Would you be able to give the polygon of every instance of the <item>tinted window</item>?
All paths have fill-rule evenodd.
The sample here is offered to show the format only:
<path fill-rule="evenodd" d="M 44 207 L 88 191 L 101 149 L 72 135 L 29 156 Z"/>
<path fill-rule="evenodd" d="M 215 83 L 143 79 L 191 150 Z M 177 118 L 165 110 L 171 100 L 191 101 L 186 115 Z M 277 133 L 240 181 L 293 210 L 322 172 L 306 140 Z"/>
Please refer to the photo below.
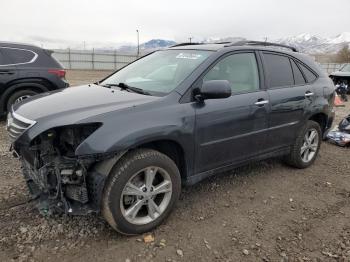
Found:
<path fill-rule="evenodd" d="M 11 48 L 3 48 L 2 51 L 3 52 L 5 56 L 7 56 L 12 64 L 28 63 L 29 62 L 34 58 L 35 55 L 36 54 L 28 50 L 19 49 Z"/>
<path fill-rule="evenodd" d="M 295 85 L 301 85 L 305 84 L 305 80 L 300 70 L 297 66 L 295 62 L 292 60 L 291 60 L 293 72 L 294 73 L 294 77 Z"/>
<path fill-rule="evenodd" d="M 299 64 L 300 67 L 303 72 L 305 77 L 306 77 L 307 82 L 311 82 L 315 80 L 317 77 L 316 75 L 303 65 L 301 64 Z"/>
<path fill-rule="evenodd" d="M 295 85 L 294 84 L 293 74 L 290 62 L 288 57 L 279 55 L 271 54 L 264 53 L 264 60 L 267 73 L 269 78 L 270 88 L 273 88 L 289 86 Z"/>
<path fill-rule="evenodd" d="M 4 65 L 5 63 L 4 58 L 0 49 L 0 65 Z"/>
<path fill-rule="evenodd" d="M 241 53 L 228 56 L 219 61 L 204 77 L 203 81 L 214 80 L 228 80 L 230 84 L 233 93 L 238 93 L 255 91 L 259 89 L 259 82 L 258 69 L 255 54 L 251 53 Z"/>
<path fill-rule="evenodd" d="M 10 64 L 10 62 L 7 57 L 6 58 L 2 52 L 2 50 L 0 47 L 0 66 L 3 65 L 1 66 L 5 65 Z"/>

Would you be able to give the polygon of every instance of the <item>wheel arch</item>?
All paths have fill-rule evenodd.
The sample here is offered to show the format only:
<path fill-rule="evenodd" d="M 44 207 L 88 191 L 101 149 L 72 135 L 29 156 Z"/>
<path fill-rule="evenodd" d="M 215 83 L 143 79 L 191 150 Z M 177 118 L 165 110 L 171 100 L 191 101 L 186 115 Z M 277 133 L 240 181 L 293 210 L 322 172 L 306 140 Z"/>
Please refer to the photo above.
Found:
<path fill-rule="evenodd" d="M 136 149 L 145 148 L 156 150 L 172 159 L 178 168 L 181 176 L 181 179 L 184 180 L 187 178 L 188 173 L 188 164 L 186 161 L 185 152 L 182 146 L 177 142 L 173 140 L 167 139 L 160 139 L 162 140 L 147 141 L 149 142 L 142 143 L 119 152 L 114 155 L 114 156 L 98 162 L 94 165 L 94 169 L 105 176 L 109 176 L 112 169 L 123 157 L 127 153 L 132 151 Z"/>
<path fill-rule="evenodd" d="M 307 119 L 310 120 L 314 121 L 319 124 L 321 128 L 322 134 L 326 131 L 327 121 L 328 118 L 326 114 L 321 112 L 314 114 Z"/>
<path fill-rule="evenodd" d="M 9 98 L 16 92 L 22 90 L 32 90 L 38 92 L 38 93 L 45 92 L 49 91 L 49 89 L 45 84 L 36 82 L 31 80 L 31 81 L 26 82 L 12 83 L 8 86 L 3 94 L 2 94 L 0 102 L 0 111 L 5 112 L 6 110 L 6 105 Z"/>
<path fill-rule="evenodd" d="M 173 140 L 168 139 L 165 139 L 161 140 L 157 140 L 150 142 L 144 143 L 138 146 L 137 148 L 146 148 L 153 149 L 160 152 L 160 153 L 164 154 L 174 161 L 179 170 L 182 180 L 186 179 L 188 173 L 187 170 L 187 165 L 185 156 L 185 152 L 182 146 L 177 142 Z"/>

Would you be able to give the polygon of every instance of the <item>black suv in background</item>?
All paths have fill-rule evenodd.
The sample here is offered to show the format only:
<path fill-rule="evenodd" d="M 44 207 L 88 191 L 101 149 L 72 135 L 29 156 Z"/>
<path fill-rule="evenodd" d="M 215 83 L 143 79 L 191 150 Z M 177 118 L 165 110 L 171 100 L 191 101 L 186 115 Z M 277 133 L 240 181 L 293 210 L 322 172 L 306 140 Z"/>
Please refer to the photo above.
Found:
<path fill-rule="evenodd" d="M 282 45 L 257 42 L 240 42 L 215 44 L 184 44 L 152 53 L 134 62 L 97 83 L 42 94 L 12 106 L 13 110 L 9 113 L 7 127 L 15 153 L 22 161 L 23 173 L 33 197 L 40 200 L 39 208 L 45 213 L 58 212 L 73 214 L 101 213 L 113 228 L 125 234 L 137 234 L 151 230 L 167 217 L 179 197 L 182 184 L 194 184 L 209 176 L 249 162 L 282 155 L 287 163 L 297 168 L 306 168 L 313 163 L 319 151 L 322 138 L 330 128 L 333 120 L 334 85 L 329 77 L 308 57 L 299 53 L 293 48 L 289 51 L 277 49 Z"/>
<path fill-rule="evenodd" d="M 0 42 L 0 116 L 7 112 L 11 108 L 12 104 L 39 93 L 50 91 L 62 88 L 68 87 L 68 84 L 65 79 L 65 71 L 59 63 L 51 56 L 52 52 L 32 45 L 4 42 Z"/>

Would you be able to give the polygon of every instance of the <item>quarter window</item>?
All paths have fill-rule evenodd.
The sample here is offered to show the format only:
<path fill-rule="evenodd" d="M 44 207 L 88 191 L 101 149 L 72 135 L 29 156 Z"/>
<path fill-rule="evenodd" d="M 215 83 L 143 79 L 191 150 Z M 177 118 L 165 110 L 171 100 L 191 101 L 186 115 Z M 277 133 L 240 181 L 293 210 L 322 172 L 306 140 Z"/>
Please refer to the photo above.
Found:
<path fill-rule="evenodd" d="M 28 63 L 33 60 L 34 56 L 35 58 L 35 53 L 31 51 L 27 50 L 14 48 L 9 48 L 6 47 L 2 48 L 2 50 L 3 54 L 9 59 L 11 64 L 19 64 Z"/>
<path fill-rule="evenodd" d="M 305 80 L 300 70 L 296 64 L 293 60 L 291 60 L 294 76 L 295 85 L 301 85 L 305 84 Z"/>
<path fill-rule="evenodd" d="M 258 69 L 255 54 L 253 53 L 240 53 L 227 56 L 221 60 L 204 76 L 203 81 L 216 80 L 226 80 L 231 84 L 232 93 L 240 93 L 257 91 L 259 88 L 259 80 Z"/>
<path fill-rule="evenodd" d="M 299 63 L 299 65 L 304 74 L 304 75 L 306 78 L 307 82 L 312 82 L 318 77 L 315 74 L 303 65 Z"/>
<path fill-rule="evenodd" d="M 2 52 L 2 50 L 0 47 L 0 66 L 6 66 L 4 65 L 10 64 L 10 62 L 7 57 L 6 58 Z"/>
<path fill-rule="evenodd" d="M 294 85 L 294 83 L 293 74 L 290 62 L 288 57 L 284 56 L 267 53 L 264 53 L 264 62 L 269 80 L 269 87 L 272 88 L 286 87 Z"/>

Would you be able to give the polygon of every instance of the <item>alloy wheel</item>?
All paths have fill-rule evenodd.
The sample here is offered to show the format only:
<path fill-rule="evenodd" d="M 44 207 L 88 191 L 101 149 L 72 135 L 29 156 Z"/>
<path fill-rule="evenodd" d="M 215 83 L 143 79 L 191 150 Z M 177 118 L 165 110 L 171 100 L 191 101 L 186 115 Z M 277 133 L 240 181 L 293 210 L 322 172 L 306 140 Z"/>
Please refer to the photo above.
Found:
<path fill-rule="evenodd" d="M 166 209 L 170 203 L 172 192 L 172 184 L 170 176 L 167 171 L 159 167 L 151 166 L 137 172 L 136 174 L 132 175 L 124 187 L 120 201 L 120 206 L 122 214 L 127 221 L 133 224 L 142 225 L 150 223 L 157 219 Z"/>
<path fill-rule="evenodd" d="M 14 102 L 14 104 L 18 103 L 24 100 L 25 99 L 29 98 L 30 97 L 32 96 L 30 95 L 25 95 L 18 97 Z"/>
<path fill-rule="evenodd" d="M 304 137 L 302 146 L 300 150 L 300 155 L 303 162 L 307 163 L 311 161 L 314 157 L 318 149 L 319 143 L 319 137 L 318 133 L 316 129 L 312 128 L 307 131 Z"/>

